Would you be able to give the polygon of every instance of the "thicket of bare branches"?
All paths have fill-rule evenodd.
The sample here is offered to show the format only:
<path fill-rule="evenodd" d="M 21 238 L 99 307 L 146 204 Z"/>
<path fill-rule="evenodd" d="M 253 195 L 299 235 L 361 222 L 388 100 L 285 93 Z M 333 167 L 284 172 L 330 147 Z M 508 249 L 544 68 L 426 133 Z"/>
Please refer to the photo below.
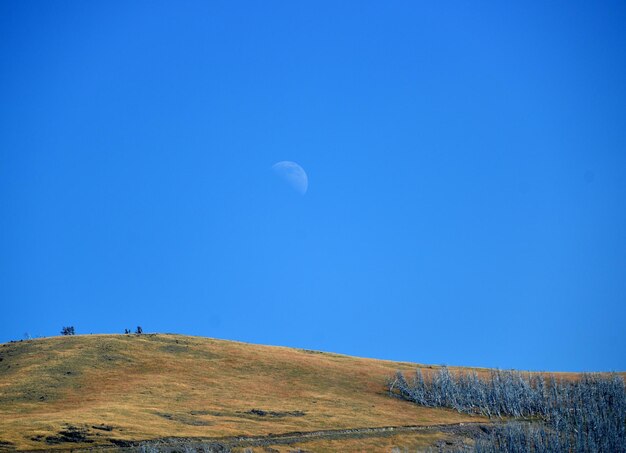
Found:
<path fill-rule="evenodd" d="M 454 374 L 444 367 L 426 380 L 419 369 L 410 382 L 399 372 L 389 382 L 389 391 L 396 396 L 429 407 L 449 407 L 465 413 L 485 415 L 489 417 L 512 417 L 534 419 L 536 423 L 511 423 L 493 430 L 487 438 L 477 440 L 475 450 L 486 453 L 498 451 L 519 452 L 575 451 L 580 452 L 626 452 L 626 391 L 623 379 L 618 375 L 585 374 L 578 380 L 563 380 L 551 375 L 546 378 L 542 375 L 498 370 L 492 371 L 488 379 L 479 378 L 475 372 Z"/>

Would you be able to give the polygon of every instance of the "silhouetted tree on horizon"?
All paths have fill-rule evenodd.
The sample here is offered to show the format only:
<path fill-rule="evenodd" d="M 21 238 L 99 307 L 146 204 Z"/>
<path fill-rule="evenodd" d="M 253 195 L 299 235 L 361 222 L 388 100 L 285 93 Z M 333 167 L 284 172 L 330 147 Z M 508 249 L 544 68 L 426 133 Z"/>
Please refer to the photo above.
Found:
<path fill-rule="evenodd" d="M 61 331 L 61 335 L 66 336 L 75 335 L 75 330 L 74 326 L 64 326 Z"/>

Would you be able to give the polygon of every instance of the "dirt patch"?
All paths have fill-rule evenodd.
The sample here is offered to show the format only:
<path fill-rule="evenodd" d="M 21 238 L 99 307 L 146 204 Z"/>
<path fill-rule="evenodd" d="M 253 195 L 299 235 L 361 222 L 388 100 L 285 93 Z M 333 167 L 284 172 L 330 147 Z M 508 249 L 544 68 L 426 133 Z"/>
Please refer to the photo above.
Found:
<path fill-rule="evenodd" d="M 97 430 L 106 431 L 111 431 L 115 428 L 111 427 L 113 426 L 102 424 L 98 425 L 92 425 L 92 428 Z"/>
<path fill-rule="evenodd" d="M 208 426 L 212 424 L 207 421 L 191 417 L 185 414 L 180 414 L 162 413 L 160 412 L 155 414 L 166 419 L 180 423 L 193 426 Z"/>
<path fill-rule="evenodd" d="M 190 411 L 191 416 L 192 415 L 207 415 L 222 416 L 223 414 L 219 412 L 215 411 L 203 410 L 194 410 Z"/>
<path fill-rule="evenodd" d="M 290 417 L 301 417 L 307 414 L 302 411 L 287 411 L 283 412 L 273 411 L 267 411 L 259 409 L 253 409 L 245 413 L 248 414 L 257 416 L 262 417 L 273 417 L 277 418 Z"/>

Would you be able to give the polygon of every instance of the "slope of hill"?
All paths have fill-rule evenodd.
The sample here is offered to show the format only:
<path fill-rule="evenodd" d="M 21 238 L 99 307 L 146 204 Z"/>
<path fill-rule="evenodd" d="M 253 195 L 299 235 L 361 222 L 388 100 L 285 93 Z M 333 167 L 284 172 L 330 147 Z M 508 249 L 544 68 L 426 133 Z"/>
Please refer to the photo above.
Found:
<path fill-rule="evenodd" d="M 425 408 L 388 396 L 384 383 L 397 369 L 412 373 L 418 365 L 352 357 L 342 355 L 281 347 L 263 346 L 198 337 L 164 334 L 140 335 L 95 335 L 47 338 L 0 345 L 0 449 L 39 450 L 127 446 L 134 442 L 167 438 L 185 438 L 191 441 L 227 441 L 232 446 L 259 446 L 259 452 L 270 446 L 276 451 L 292 451 L 296 445 L 312 451 L 389 449 L 394 446 L 411 448 L 428 446 L 451 437 L 449 426 L 486 420 L 443 409 Z"/>

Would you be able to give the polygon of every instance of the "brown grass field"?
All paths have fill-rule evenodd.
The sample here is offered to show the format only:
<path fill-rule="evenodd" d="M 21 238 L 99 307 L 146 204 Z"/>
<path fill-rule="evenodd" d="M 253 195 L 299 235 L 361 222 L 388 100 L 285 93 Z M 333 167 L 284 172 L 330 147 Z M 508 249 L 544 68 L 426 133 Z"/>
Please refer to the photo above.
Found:
<path fill-rule="evenodd" d="M 484 421 L 481 417 L 472 417 L 449 410 L 425 408 L 387 396 L 385 381 L 398 369 L 412 374 L 417 367 L 430 368 L 422 365 L 361 358 L 282 347 L 264 346 L 205 338 L 166 334 L 140 335 L 92 335 L 44 338 L 0 345 L 0 450 L 56 450 L 113 446 L 111 440 L 139 441 L 170 437 L 213 438 L 379 427 L 426 426 Z M 390 451 L 394 447 L 416 451 L 446 439 L 447 434 L 434 431 L 344 439 L 313 439 L 296 444 L 272 446 L 275 451 L 287 452 L 299 447 L 307 451 Z M 68 442 L 60 435 L 69 425 L 83 431 L 83 441 Z M 253 451 L 270 451 L 258 446 Z"/>

